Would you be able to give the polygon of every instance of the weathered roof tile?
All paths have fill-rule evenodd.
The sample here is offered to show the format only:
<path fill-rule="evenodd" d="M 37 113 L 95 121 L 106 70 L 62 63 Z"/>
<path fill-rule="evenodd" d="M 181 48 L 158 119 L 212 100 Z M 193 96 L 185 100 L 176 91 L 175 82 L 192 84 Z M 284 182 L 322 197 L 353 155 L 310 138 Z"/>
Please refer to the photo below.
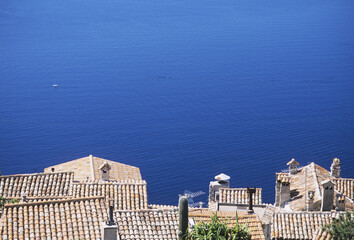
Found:
<path fill-rule="evenodd" d="M 219 191 L 219 202 L 222 203 L 247 204 L 249 203 L 248 197 L 247 188 L 221 188 Z M 262 189 L 257 187 L 256 192 L 253 196 L 253 204 L 262 204 Z"/>
<path fill-rule="evenodd" d="M 24 192 L 28 197 L 36 196 L 40 197 L 45 196 L 66 196 L 71 194 L 71 186 L 74 176 L 72 172 L 63 172 L 61 173 L 46 173 L 26 174 L 10 175 L 4 176 L 0 176 L 0 195 L 7 197 L 20 197 Z"/>

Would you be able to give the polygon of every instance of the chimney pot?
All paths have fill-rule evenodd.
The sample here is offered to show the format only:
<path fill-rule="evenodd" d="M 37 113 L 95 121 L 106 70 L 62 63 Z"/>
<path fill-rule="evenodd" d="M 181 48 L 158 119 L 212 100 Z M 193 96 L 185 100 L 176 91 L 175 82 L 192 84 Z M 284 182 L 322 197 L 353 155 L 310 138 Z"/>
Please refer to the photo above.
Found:
<path fill-rule="evenodd" d="M 338 158 L 334 158 L 330 169 L 331 170 L 330 175 L 333 177 L 338 178 L 340 177 L 340 173 L 341 169 L 340 166 L 341 164 L 339 159 Z"/>

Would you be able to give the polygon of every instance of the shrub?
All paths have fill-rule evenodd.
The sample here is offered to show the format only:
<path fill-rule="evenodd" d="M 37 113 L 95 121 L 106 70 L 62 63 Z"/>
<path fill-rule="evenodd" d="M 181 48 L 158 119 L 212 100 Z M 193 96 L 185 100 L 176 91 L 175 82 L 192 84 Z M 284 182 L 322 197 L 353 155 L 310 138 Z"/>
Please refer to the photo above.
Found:
<path fill-rule="evenodd" d="M 251 237 L 248 231 L 248 225 L 244 226 L 238 223 L 238 218 L 236 214 L 236 218 L 237 220 L 235 225 L 231 227 L 227 227 L 227 222 L 222 220 L 218 218 L 216 214 L 211 217 L 211 223 L 206 223 L 202 222 L 196 225 L 194 225 L 190 232 L 187 235 L 186 239 L 189 240 L 205 239 L 206 240 L 250 240 Z"/>
<path fill-rule="evenodd" d="M 2 209 L 6 202 L 6 198 L 4 198 L 4 197 L 0 195 L 0 209 Z"/>
<path fill-rule="evenodd" d="M 342 240 L 353 239 L 354 237 L 354 210 L 351 214 L 348 210 L 345 215 L 341 215 L 338 219 L 334 219 L 332 223 L 332 224 L 327 225 L 322 229 L 325 230 L 331 235 L 334 240 Z"/>
<path fill-rule="evenodd" d="M 19 203 L 19 199 L 13 198 L 15 199 L 11 199 L 10 202 L 10 203 L 14 204 L 15 203 Z"/>

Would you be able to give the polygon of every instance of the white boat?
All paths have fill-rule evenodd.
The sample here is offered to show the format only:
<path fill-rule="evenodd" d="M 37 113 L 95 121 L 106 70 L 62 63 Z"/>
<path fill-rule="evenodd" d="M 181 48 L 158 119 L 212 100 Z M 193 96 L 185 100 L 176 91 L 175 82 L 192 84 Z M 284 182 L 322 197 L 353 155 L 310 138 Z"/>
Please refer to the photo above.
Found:
<path fill-rule="evenodd" d="M 51 85 L 54 87 L 58 87 L 60 85 L 56 84 Z"/>

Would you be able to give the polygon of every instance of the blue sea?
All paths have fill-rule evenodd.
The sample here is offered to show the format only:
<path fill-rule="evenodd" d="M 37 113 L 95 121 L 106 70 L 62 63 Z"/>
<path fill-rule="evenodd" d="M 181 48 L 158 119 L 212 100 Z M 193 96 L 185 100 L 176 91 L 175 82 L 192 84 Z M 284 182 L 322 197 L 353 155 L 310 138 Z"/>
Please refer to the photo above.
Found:
<path fill-rule="evenodd" d="M 208 185 L 218 173 L 230 175 L 232 187 L 263 187 L 263 202 L 274 203 L 275 172 L 287 168 L 286 163 L 293 157 L 303 166 L 313 161 L 329 170 L 333 157 L 341 158 L 343 177 L 354 177 L 354 2 L 350 0 L 302 0 L 294 1 L 272 0 L 159 0 L 0 0 L 0 170 L 3 175 L 9 174 L 41 172 L 45 167 L 86 156 L 90 154 L 139 167 L 143 177 L 148 183 L 149 203 L 177 204 L 178 193 L 203 191 L 207 193 L 194 200 L 207 202 Z"/>

